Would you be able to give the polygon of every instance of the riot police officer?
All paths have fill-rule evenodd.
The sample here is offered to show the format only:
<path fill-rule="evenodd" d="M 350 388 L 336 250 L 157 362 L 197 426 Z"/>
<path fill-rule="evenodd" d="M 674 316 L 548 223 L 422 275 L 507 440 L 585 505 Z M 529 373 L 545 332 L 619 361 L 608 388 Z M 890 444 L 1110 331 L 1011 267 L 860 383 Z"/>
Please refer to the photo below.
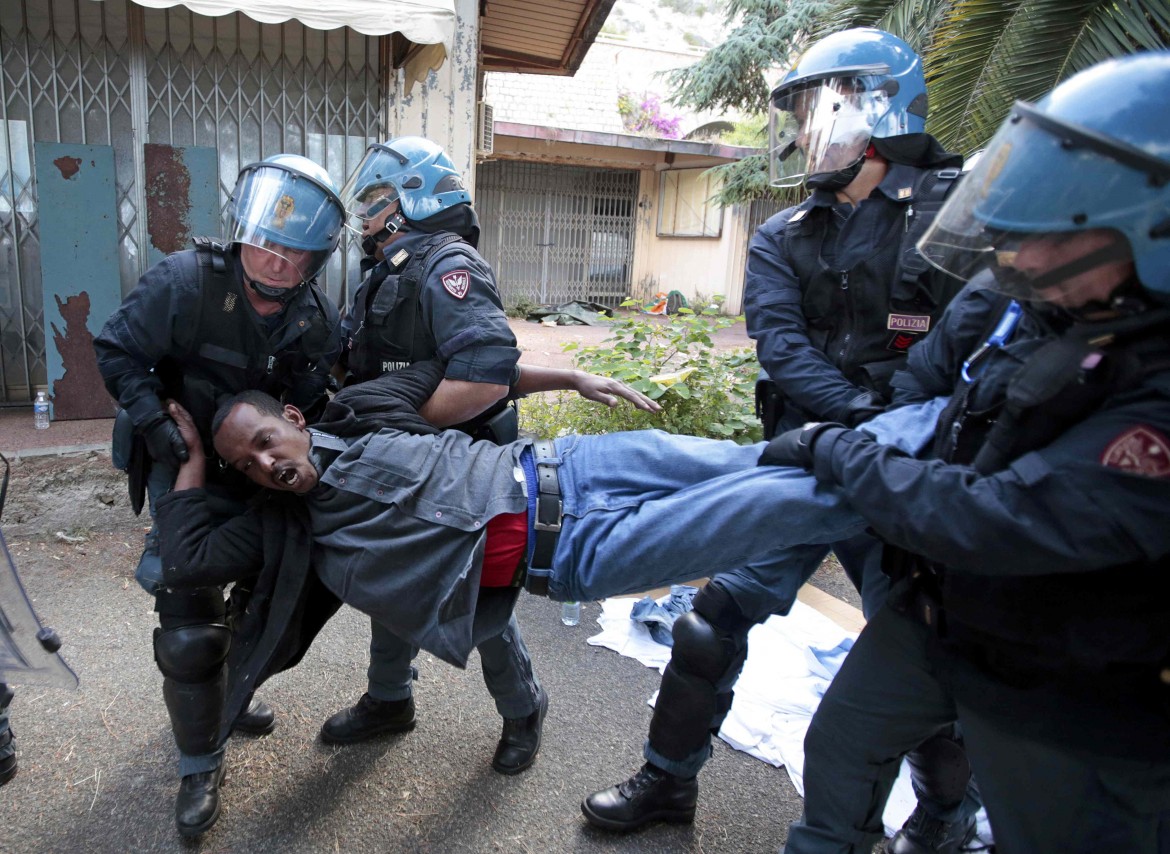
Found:
<path fill-rule="evenodd" d="M 220 398 L 247 389 L 259 389 L 312 412 L 323 406 L 331 368 L 340 350 L 340 315 L 314 280 L 338 244 L 345 215 L 335 187 L 325 170 L 302 156 L 282 154 L 245 167 L 239 175 L 231 201 L 228 239 L 223 244 L 198 237 L 195 249 L 174 253 L 148 270 L 94 340 L 99 366 L 108 389 L 123 407 L 115 427 L 115 448 L 131 471 L 132 495 L 140 508 L 142 484 L 148 488 L 152 517 L 156 500 L 171 489 L 179 463 L 187 458 L 187 450 L 163 403 L 176 398 L 191 412 L 204 437 L 210 437 L 210 422 Z M 176 822 L 182 836 L 198 836 L 213 825 L 219 814 L 219 787 L 224 774 L 221 717 L 224 712 L 231 614 L 247 600 L 245 585 L 234 585 L 229 605 L 220 586 L 180 592 L 163 586 L 156 531 L 152 531 L 135 576 L 155 598 L 160 625 L 154 635 L 154 657 L 163 675 L 163 692 L 180 756 Z M 213 484 L 219 513 L 236 513 L 250 492 L 247 483 L 229 468 L 208 464 L 208 483 Z M 234 730 L 263 734 L 275 727 L 274 714 L 264 703 L 254 702 L 234 721 Z"/>
<path fill-rule="evenodd" d="M 893 548 L 890 565 L 899 570 L 888 605 L 868 624 L 821 703 L 805 741 L 805 817 L 791 828 L 786 852 L 870 850 L 901 753 L 941 724 L 959 718 L 1000 852 L 1165 851 L 1170 801 L 1170 526 L 1170 344 L 1170 114 L 1165 109 L 1170 53 L 1163 51 L 1107 62 L 1072 77 L 1035 105 L 1018 102 L 975 168 L 938 216 L 920 246 L 931 262 L 964 278 L 984 269 L 952 304 L 936 332 L 911 352 L 896 403 L 950 394 L 928 459 L 910 458 L 841 425 L 820 424 L 781 435 L 779 460 L 804 464 L 823 482 L 842 486 L 851 504 Z"/>
<path fill-rule="evenodd" d="M 946 152 L 925 130 L 927 95 L 921 60 L 905 42 L 881 30 L 862 28 L 832 34 L 808 48 L 771 94 L 769 150 L 772 184 L 787 187 L 806 183 L 813 191 L 805 201 L 772 217 L 759 228 L 750 243 L 745 288 L 747 327 L 763 369 L 756 394 L 767 437 L 810 420 L 837 420 L 854 425 L 881 411 L 890 397 L 890 378 L 937 319 L 962 282 L 928 265 L 914 247 L 961 174 L 962 157 Z M 755 622 L 790 609 L 794 592 L 788 573 L 779 573 L 769 590 L 737 589 L 718 577 L 694 599 L 694 613 L 677 625 L 672 658 L 664 677 L 645 752 L 647 765 L 627 782 L 588 797 L 582 807 L 587 819 L 598 826 L 627 831 L 654 819 L 687 820 L 693 815 L 698 772 L 731 704 L 732 688 L 746 656 L 746 635 Z M 969 775 L 961 747 L 942 736 L 911 758 L 921 807 L 889 846 L 895 854 L 953 851 L 973 833 L 976 802 L 965 797 Z M 868 617 L 883 603 L 889 585 L 880 567 L 880 543 L 865 533 L 831 547 L 862 596 Z"/>
<path fill-rule="evenodd" d="M 371 147 L 341 191 L 343 203 L 360 226 L 367 273 L 343 322 L 344 346 L 341 363 L 348 383 L 365 381 L 422 360 L 439 359 L 446 364 L 444 380 L 419 412 L 435 426 L 458 428 L 478 438 L 503 443 L 517 438 L 516 409 L 508 403 L 509 388 L 517 376 L 519 351 L 505 315 L 492 270 L 476 250 L 480 227 L 470 196 L 448 155 L 436 143 L 422 137 L 401 137 Z M 538 750 L 547 701 L 513 615 L 503 632 L 478 645 L 485 681 L 504 723 L 491 767 L 502 774 L 516 774 L 531 766 Z M 411 681 L 417 675 L 411 663 L 418 651 L 373 619 L 367 689 L 355 705 L 330 717 L 320 730 L 324 742 L 347 744 L 414 727 L 415 711 Z M 516 589 L 499 589 L 484 595 L 515 598 Z"/>
<path fill-rule="evenodd" d="M 4 785 L 14 777 L 17 771 L 17 761 L 15 740 L 9 722 L 9 707 L 15 694 L 6 683 L 0 682 L 0 786 Z"/>

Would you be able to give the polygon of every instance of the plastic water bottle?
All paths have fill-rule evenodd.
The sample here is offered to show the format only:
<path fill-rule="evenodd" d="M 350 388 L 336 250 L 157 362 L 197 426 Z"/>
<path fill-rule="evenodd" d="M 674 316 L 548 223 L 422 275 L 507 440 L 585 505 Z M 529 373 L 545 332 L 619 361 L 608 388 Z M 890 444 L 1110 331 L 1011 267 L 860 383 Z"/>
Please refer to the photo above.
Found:
<path fill-rule="evenodd" d="M 561 618 L 561 622 L 566 626 L 576 626 L 580 623 L 581 609 L 580 602 L 566 602 L 562 603 Z"/>
<path fill-rule="evenodd" d="M 46 391 L 38 391 L 36 394 L 33 407 L 35 428 L 38 430 L 48 429 L 50 425 L 50 403 Z"/>

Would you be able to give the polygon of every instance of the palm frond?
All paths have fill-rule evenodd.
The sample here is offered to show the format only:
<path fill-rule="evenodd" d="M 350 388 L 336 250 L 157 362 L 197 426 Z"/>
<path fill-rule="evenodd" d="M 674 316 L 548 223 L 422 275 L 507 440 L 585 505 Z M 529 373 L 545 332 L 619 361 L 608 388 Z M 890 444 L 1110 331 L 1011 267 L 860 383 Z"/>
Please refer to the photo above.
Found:
<path fill-rule="evenodd" d="M 928 128 L 949 148 L 969 153 L 985 145 L 1016 99 L 1036 100 L 1054 86 L 1087 17 L 1102 3 L 1098 0 L 958 0 L 938 29 L 928 65 L 928 85 L 933 106 Z"/>
<path fill-rule="evenodd" d="M 1110 3 L 1102 3 L 1086 20 L 1085 25 L 1069 52 L 1066 62 L 1059 75 L 1061 80 L 1108 58 L 1122 56 L 1136 51 L 1166 49 L 1170 42 L 1170 5 L 1164 0 L 1116 0 Z"/>

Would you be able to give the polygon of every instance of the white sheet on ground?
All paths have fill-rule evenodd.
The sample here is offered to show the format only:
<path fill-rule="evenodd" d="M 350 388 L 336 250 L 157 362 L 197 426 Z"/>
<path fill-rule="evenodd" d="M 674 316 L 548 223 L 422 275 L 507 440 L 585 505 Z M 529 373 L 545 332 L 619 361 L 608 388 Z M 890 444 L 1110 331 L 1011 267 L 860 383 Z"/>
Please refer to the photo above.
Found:
<path fill-rule="evenodd" d="M 856 636 L 814 609 L 797 600 L 787 617 L 774 616 L 753 628 L 749 636 L 749 654 L 736 686 L 733 705 L 718 735 L 732 747 L 778 767 L 783 765 L 798 793 L 803 797 L 803 741 L 811 717 Z M 653 641 L 647 628 L 628 617 L 636 598 L 604 599 L 602 615 L 597 619 L 603 630 L 587 640 L 592 645 L 606 647 L 662 672 L 670 658 L 670 648 Z M 910 782 L 908 766 L 904 762 L 883 816 L 888 836 L 901 827 L 917 803 Z M 981 838 L 990 839 L 985 813 L 979 815 Z M 657 693 L 648 700 L 653 706 Z"/>

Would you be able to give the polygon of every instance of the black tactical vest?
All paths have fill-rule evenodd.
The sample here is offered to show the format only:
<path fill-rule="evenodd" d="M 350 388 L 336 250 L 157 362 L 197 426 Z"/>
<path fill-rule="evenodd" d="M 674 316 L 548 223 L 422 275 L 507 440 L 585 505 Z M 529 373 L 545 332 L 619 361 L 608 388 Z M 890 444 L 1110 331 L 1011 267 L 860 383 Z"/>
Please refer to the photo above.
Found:
<path fill-rule="evenodd" d="M 1123 674 L 1132 671 L 1153 691 L 1160 668 L 1170 665 L 1170 557 L 1090 572 L 1061 573 L 1058 566 L 1043 575 L 1006 577 L 953 572 L 916 555 L 901 564 L 915 574 L 915 592 L 900 606 L 928 622 L 942 640 L 1009 685 L 1028 688 L 1040 680 L 1083 679 L 1086 673 Z M 1170 323 L 1164 310 L 1120 322 L 1123 329 L 1110 344 L 1099 346 L 1095 340 L 1108 334 L 1104 324 L 1073 328 L 1058 338 L 1040 341 L 989 406 L 983 404 L 976 413 L 966 405 L 970 389 L 959 387 L 937 425 L 942 460 L 972 465 L 984 475 L 998 471 L 1030 451 L 1045 447 L 1114 397 L 1150 382 L 1162 393 L 1170 392 Z M 1082 367 L 1091 352 L 1102 356 L 1091 370 Z M 1084 501 L 1108 501 L 1108 496 L 1083 496 Z M 894 558 L 888 563 L 898 565 L 899 550 L 888 549 Z"/>
<path fill-rule="evenodd" d="M 961 174 L 958 169 L 921 171 L 911 200 L 902 205 L 883 199 L 892 208 L 884 233 L 874 241 L 873 252 L 850 269 L 839 269 L 825 261 L 840 232 L 831 207 L 813 206 L 810 199 L 800 206 L 783 232 L 786 252 L 802 285 L 802 307 L 811 344 L 826 356 L 851 383 L 889 395 L 889 378 L 903 365 L 908 348 L 932 328 L 962 283 L 933 269 L 919 253 L 916 245 Z"/>
<path fill-rule="evenodd" d="M 175 333 L 180 356 L 164 359 L 156 369 L 168 395 L 178 400 L 191 414 L 209 446 L 211 420 L 221 399 L 247 389 L 262 390 L 281 401 L 300 375 L 317 364 L 324 355 L 331 331 L 323 304 L 324 298 L 314 281 L 308 285 L 310 299 L 317 310 L 312 312 L 297 311 L 298 299 L 284 310 L 286 323 L 296 323 L 295 328 L 282 327 L 270 336 L 261 322 L 254 318 L 238 285 L 232 280 L 231 261 L 224 246 L 205 238 L 194 239 L 199 268 L 200 314 L 192 322 L 179 325 Z"/>
<path fill-rule="evenodd" d="M 349 382 L 363 382 L 422 360 L 433 358 L 437 353 L 438 345 L 428 324 L 422 322 L 421 313 L 420 286 L 427 273 L 451 245 L 463 241 L 459 235 L 441 231 L 420 243 L 400 273 L 388 273 L 385 262 L 374 268 L 364 294 L 354 303 L 348 369 L 352 376 Z"/>

